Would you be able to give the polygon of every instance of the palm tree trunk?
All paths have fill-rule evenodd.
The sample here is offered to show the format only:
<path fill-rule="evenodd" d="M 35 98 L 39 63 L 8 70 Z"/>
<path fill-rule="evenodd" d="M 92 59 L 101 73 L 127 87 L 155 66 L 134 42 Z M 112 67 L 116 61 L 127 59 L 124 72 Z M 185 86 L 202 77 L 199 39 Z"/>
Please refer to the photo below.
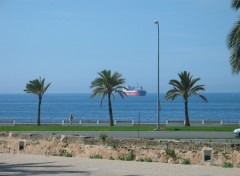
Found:
<path fill-rule="evenodd" d="M 40 116 L 41 106 L 42 98 L 43 97 L 39 96 L 39 100 L 38 109 L 38 114 L 37 123 L 39 127 L 40 125 Z"/>
<path fill-rule="evenodd" d="M 114 126 L 113 120 L 112 107 L 111 100 L 111 96 L 112 95 L 108 94 L 108 102 L 109 110 L 110 122 L 110 126 Z"/>
<path fill-rule="evenodd" d="M 190 126 L 189 118 L 188 113 L 188 102 L 186 99 L 184 103 L 185 105 L 185 126 Z"/>

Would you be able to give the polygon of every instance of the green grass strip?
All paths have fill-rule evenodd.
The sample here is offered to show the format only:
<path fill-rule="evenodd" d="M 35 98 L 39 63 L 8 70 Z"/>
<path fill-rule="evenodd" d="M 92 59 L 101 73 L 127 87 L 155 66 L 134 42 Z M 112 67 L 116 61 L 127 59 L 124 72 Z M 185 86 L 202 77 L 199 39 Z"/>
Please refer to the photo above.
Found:
<path fill-rule="evenodd" d="M 0 131 L 7 131 L 5 132 L 14 131 L 153 131 L 156 126 L 112 126 L 114 127 L 106 126 L 57 126 L 43 125 L 38 127 L 39 126 L 32 126 L 0 126 Z M 166 131 L 192 131 L 221 132 L 231 132 L 238 127 L 236 126 L 193 126 L 189 127 L 179 126 L 161 126 L 161 130 Z"/>

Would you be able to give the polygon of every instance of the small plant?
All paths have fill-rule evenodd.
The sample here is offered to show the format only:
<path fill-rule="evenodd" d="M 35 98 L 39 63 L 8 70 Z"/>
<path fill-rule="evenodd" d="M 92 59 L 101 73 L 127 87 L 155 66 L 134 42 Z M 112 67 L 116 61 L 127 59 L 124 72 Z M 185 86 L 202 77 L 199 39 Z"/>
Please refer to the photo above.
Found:
<path fill-rule="evenodd" d="M 229 159 L 229 153 L 226 152 L 222 152 L 222 155 L 227 159 Z"/>
<path fill-rule="evenodd" d="M 166 151 L 166 155 L 167 155 L 173 158 L 176 158 L 175 150 L 171 149 L 167 149 Z"/>
<path fill-rule="evenodd" d="M 110 155 L 109 160 L 113 160 L 115 159 L 111 156 Z"/>
<path fill-rule="evenodd" d="M 130 152 L 126 155 L 127 156 L 121 155 L 117 158 L 119 158 L 119 160 L 123 160 L 130 161 L 134 160 L 135 156 L 132 151 L 128 151 Z"/>
<path fill-rule="evenodd" d="M 141 158 L 143 157 L 140 158 L 136 161 L 143 162 L 152 162 L 152 159 L 150 158 Z"/>
<path fill-rule="evenodd" d="M 89 157 L 92 159 L 102 159 L 102 156 L 98 154 L 97 155 L 93 155 Z"/>
<path fill-rule="evenodd" d="M 225 162 L 223 167 L 226 168 L 232 168 L 233 166 L 234 165 L 230 162 L 227 161 Z"/>
<path fill-rule="evenodd" d="M 140 158 L 136 161 L 143 162 L 146 160 L 144 158 Z"/>
<path fill-rule="evenodd" d="M 114 149 L 118 148 L 117 147 L 116 143 L 113 141 L 111 141 L 107 143 L 107 146 L 109 146 L 113 148 Z"/>
<path fill-rule="evenodd" d="M 64 151 L 58 156 L 71 157 L 72 157 L 72 154 L 66 151 Z"/>
<path fill-rule="evenodd" d="M 121 155 L 117 158 L 120 160 L 125 160 L 125 156 L 123 155 Z"/>
<path fill-rule="evenodd" d="M 152 162 L 152 159 L 150 158 L 145 158 L 144 160 L 147 162 Z"/>
<path fill-rule="evenodd" d="M 106 140 L 108 136 L 107 135 L 102 133 L 103 134 L 100 134 L 99 138 L 103 140 L 104 142 Z"/>
<path fill-rule="evenodd" d="M 237 168 L 240 168 L 240 163 L 238 163 L 237 166 Z"/>
<path fill-rule="evenodd" d="M 190 159 L 183 159 L 183 164 L 188 165 L 190 165 Z"/>
<path fill-rule="evenodd" d="M 134 160 L 135 156 L 131 150 L 127 155 L 125 159 L 126 161 L 130 161 Z"/>

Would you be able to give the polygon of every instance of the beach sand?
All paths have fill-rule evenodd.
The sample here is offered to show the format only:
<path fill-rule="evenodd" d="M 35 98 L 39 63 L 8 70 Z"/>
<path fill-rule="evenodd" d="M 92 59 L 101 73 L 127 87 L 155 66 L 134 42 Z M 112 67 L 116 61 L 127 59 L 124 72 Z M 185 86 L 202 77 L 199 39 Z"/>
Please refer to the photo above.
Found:
<path fill-rule="evenodd" d="M 14 154 L 0 154 L 0 175 L 16 175 L 20 176 L 25 175 L 53 175 L 76 176 L 240 176 L 240 168 L 224 168 L 211 166 L 189 165 L 175 164 L 157 163 L 153 163 L 130 161 L 111 160 L 95 159 L 90 159 L 75 157 L 64 157 L 48 156 L 36 155 Z"/>

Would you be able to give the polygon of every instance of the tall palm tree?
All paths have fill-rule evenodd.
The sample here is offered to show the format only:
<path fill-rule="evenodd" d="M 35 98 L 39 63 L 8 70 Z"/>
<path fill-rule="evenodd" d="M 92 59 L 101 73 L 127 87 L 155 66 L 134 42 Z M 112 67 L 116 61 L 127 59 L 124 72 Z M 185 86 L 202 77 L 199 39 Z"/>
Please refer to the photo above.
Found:
<path fill-rule="evenodd" d="M 229 48 L 231 53 L 230 56 L 230 63 L 232 68 L 232 72 L 235 74 L 238 74 L 240 71 L 240 18 L 239 16 L 235 24 L 228 35 L 227 42 L 228 48 Z M 232 5 L 231 5 L 233 9 L 238 10 L 240 7 L 240 0 L 232 0 Z"/>
<path fill-rule="evenodd" d="M 48 88 L 51 84 L 52 83 L 47 84 L 45 87 L 44 83 L 45 85 L 45 79 L 41 79 L 41 77 L 38 79 L 34 79 L 36 80 L 28 81 L 30 82 L 26 84 L 26 89 L 24 91 L 27 93 L 31 93 L 37 95 L 39 99 L 38 106 L 38 114 L 37 123 L 39 127 L 40 125 L 40 116 L 41 108 L 42 98 L 44 94 Z"/>
<path fill-rule="evenodd" d="M 168 100 L 170 99 L 173 100 L 177 97 L 180 96 L 182 96 L 184 100 L 185 110 L 185 126 L 190 126 L 188 111 L 188 100 L 191 95 L 195 95 L 199 97 L 206 102 L 207 102 L 207 100 L 204 96 L 199 94 L 198 91 L 205 91 L 204 85 L 195 85 L 198 80 L 199 82 L 200 78 L 198 78 L 194 79 L 193 76 L 190 75 L 190 72 L 185 71 L 178 74 L 180 81 L 174 79 L 169 81 L 169 84 L 173 86 L 173 88 L 169 90 L 166 94 L 165 98 Z"/>
<path fill-rule="evenodd" d="M 120 73 L 116 72 L 115 72 L 112 74 L 110 70 L 104 70 L 98 73 L 99 77 L 97 77 L 93 82 L 92 80 L 90 88 L 93 88 L 93 91 L 91 97 L 92 98 L 96 96 L 102 96 L 100 105 L 102 106 L 102 103 L 106 95 L 108 98 L 109 115 L 110 121 L 110 126 L 114 126 L 113 119 L 112 106 L 111 101 L 111 97 L 115 98 L 114 97 L 114 92 L 117 92 L 123 99 L 125 94 L 120 90 L 120 89 L 125 82 L 125 80 Z"/>

